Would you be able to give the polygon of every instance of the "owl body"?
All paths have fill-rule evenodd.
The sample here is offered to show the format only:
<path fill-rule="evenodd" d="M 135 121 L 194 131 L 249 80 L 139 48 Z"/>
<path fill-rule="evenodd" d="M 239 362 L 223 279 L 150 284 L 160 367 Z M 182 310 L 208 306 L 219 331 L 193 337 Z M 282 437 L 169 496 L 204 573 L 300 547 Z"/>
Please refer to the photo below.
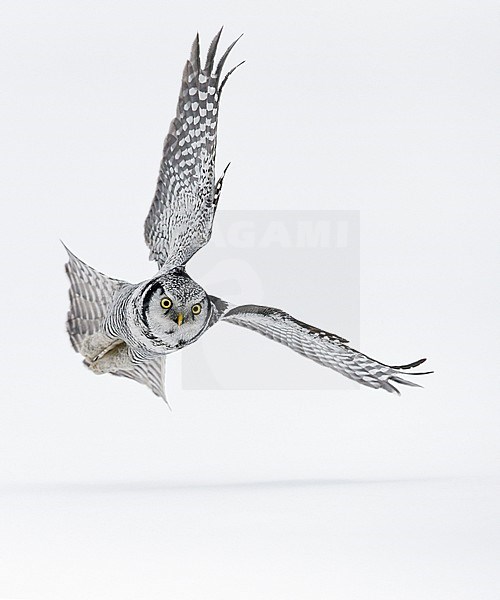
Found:
<path fill-rule="evenodd" d="M 150 279 L 138 284 L 123 283 L 114 293 L 98 331 L 85 338 L 81 351 L 88 367 L 96 373 L 115 372 L 132 365 L 150 361 L 181 349 L 197 340 L 208 328 L 212 314 L 212 304 L 204 289 L 187 275 L 184 269 L 174 269 L 166 273 L 160 273 Z"/>

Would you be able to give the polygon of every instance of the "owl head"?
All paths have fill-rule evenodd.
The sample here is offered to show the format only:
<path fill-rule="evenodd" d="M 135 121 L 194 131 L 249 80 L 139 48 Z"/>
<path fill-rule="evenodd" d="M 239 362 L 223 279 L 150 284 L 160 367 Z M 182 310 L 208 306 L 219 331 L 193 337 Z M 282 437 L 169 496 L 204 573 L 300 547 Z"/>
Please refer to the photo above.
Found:
<path fill-rule="evenodd" d="M 195 340 L 207 327 L 211 312 L 210 300 L 203 288 L 190 278 L 183 269 L 175 269 L 165 274 L 161 274 L 152 280 L 144 291 L 142 299 L 142 320 L 153 337 L 163 342 L 168 346 L 178 348 L 188 344 Z"/>

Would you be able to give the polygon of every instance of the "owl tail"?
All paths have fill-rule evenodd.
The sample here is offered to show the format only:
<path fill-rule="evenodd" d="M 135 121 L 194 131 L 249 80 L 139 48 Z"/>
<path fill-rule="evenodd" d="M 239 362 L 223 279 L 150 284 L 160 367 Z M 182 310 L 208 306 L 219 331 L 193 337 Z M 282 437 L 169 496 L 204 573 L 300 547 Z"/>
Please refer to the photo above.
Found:
<path fill-rule="evenodd" d="M 124 341 L 106 335 L 102 330 L 103 321 L 108 314 L 115 295 L 127 282 L 111 278 L 97 271 L 76 257 L 65 245 L 69 259 L 65 266 L 66 272 L 70 281 L 70 309 L 67 316 L 66 328 L 73 348 L 84 357 L 84 364 L 93 372 L 97 374 L 107 373 L 132 379 L 150 388 L 154 394 L 166 401 L 164 386 L 165 358 L 163 356 L 138 364 L 131 361 Z"/>

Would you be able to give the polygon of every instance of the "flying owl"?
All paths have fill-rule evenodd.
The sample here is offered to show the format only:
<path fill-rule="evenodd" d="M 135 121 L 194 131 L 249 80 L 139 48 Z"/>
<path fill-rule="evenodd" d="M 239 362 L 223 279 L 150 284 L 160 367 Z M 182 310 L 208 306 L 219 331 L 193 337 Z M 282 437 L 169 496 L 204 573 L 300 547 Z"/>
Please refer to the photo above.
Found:
<path fill-rule="evenodd" d="M 203 67 L 200 58 L 199 36 L 195 37 L 190 56 L 184 69 L 176 113 L 165 140 L 155 196 L 146 219 L 144 232 L 151 259 L 158 264 L 158 273 L 153 277 L 137 284 L 111 278 L 90 267 L 68 250 L 66 269 L 70 282 L 70 308 L 67 319 L 67 329 L 73 348 L 83 356 L 85 366 L 97 374 L 107 373 L 132 379 L 149 387 L 154 394 L 166 400 L 164 378 L 166 356 L 196 341 L 211 327 L 221 321 L 249 329 L 287 346 L 294 351 L 363 385 L 400 393 L 393 384 L 418 385 L 401 377 L 404 372 L 423 363 L 425 359 L 398 366 L 390 366 L 373 359 L 350 347 L 348 341 L 337 335 L 300 321 L 280 309 L 254 305 L 236 306 L 207 292 L 186 273 L 186 265 L 190 258 L 209 241 L 225 173 L 217 180 L 215 174 L 215 162 L 220 96 L 229 76 L 237 67 L 232 68 L 223 78 L 224 64 L 237 40 L 215 61 L 221 30 L 211 43 Z"/>

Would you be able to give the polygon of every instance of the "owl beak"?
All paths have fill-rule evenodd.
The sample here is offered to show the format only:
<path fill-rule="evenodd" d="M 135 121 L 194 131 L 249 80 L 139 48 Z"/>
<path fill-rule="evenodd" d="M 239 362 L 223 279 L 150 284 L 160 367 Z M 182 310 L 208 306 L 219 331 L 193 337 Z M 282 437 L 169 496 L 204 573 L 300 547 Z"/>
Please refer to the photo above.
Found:
<path fill-rule="evenodd" d="M 179 326 L 183 323 L 184 317 L 185 316 L 181 313 L 178 313 L 177 318 L 177 323 Z"/>

